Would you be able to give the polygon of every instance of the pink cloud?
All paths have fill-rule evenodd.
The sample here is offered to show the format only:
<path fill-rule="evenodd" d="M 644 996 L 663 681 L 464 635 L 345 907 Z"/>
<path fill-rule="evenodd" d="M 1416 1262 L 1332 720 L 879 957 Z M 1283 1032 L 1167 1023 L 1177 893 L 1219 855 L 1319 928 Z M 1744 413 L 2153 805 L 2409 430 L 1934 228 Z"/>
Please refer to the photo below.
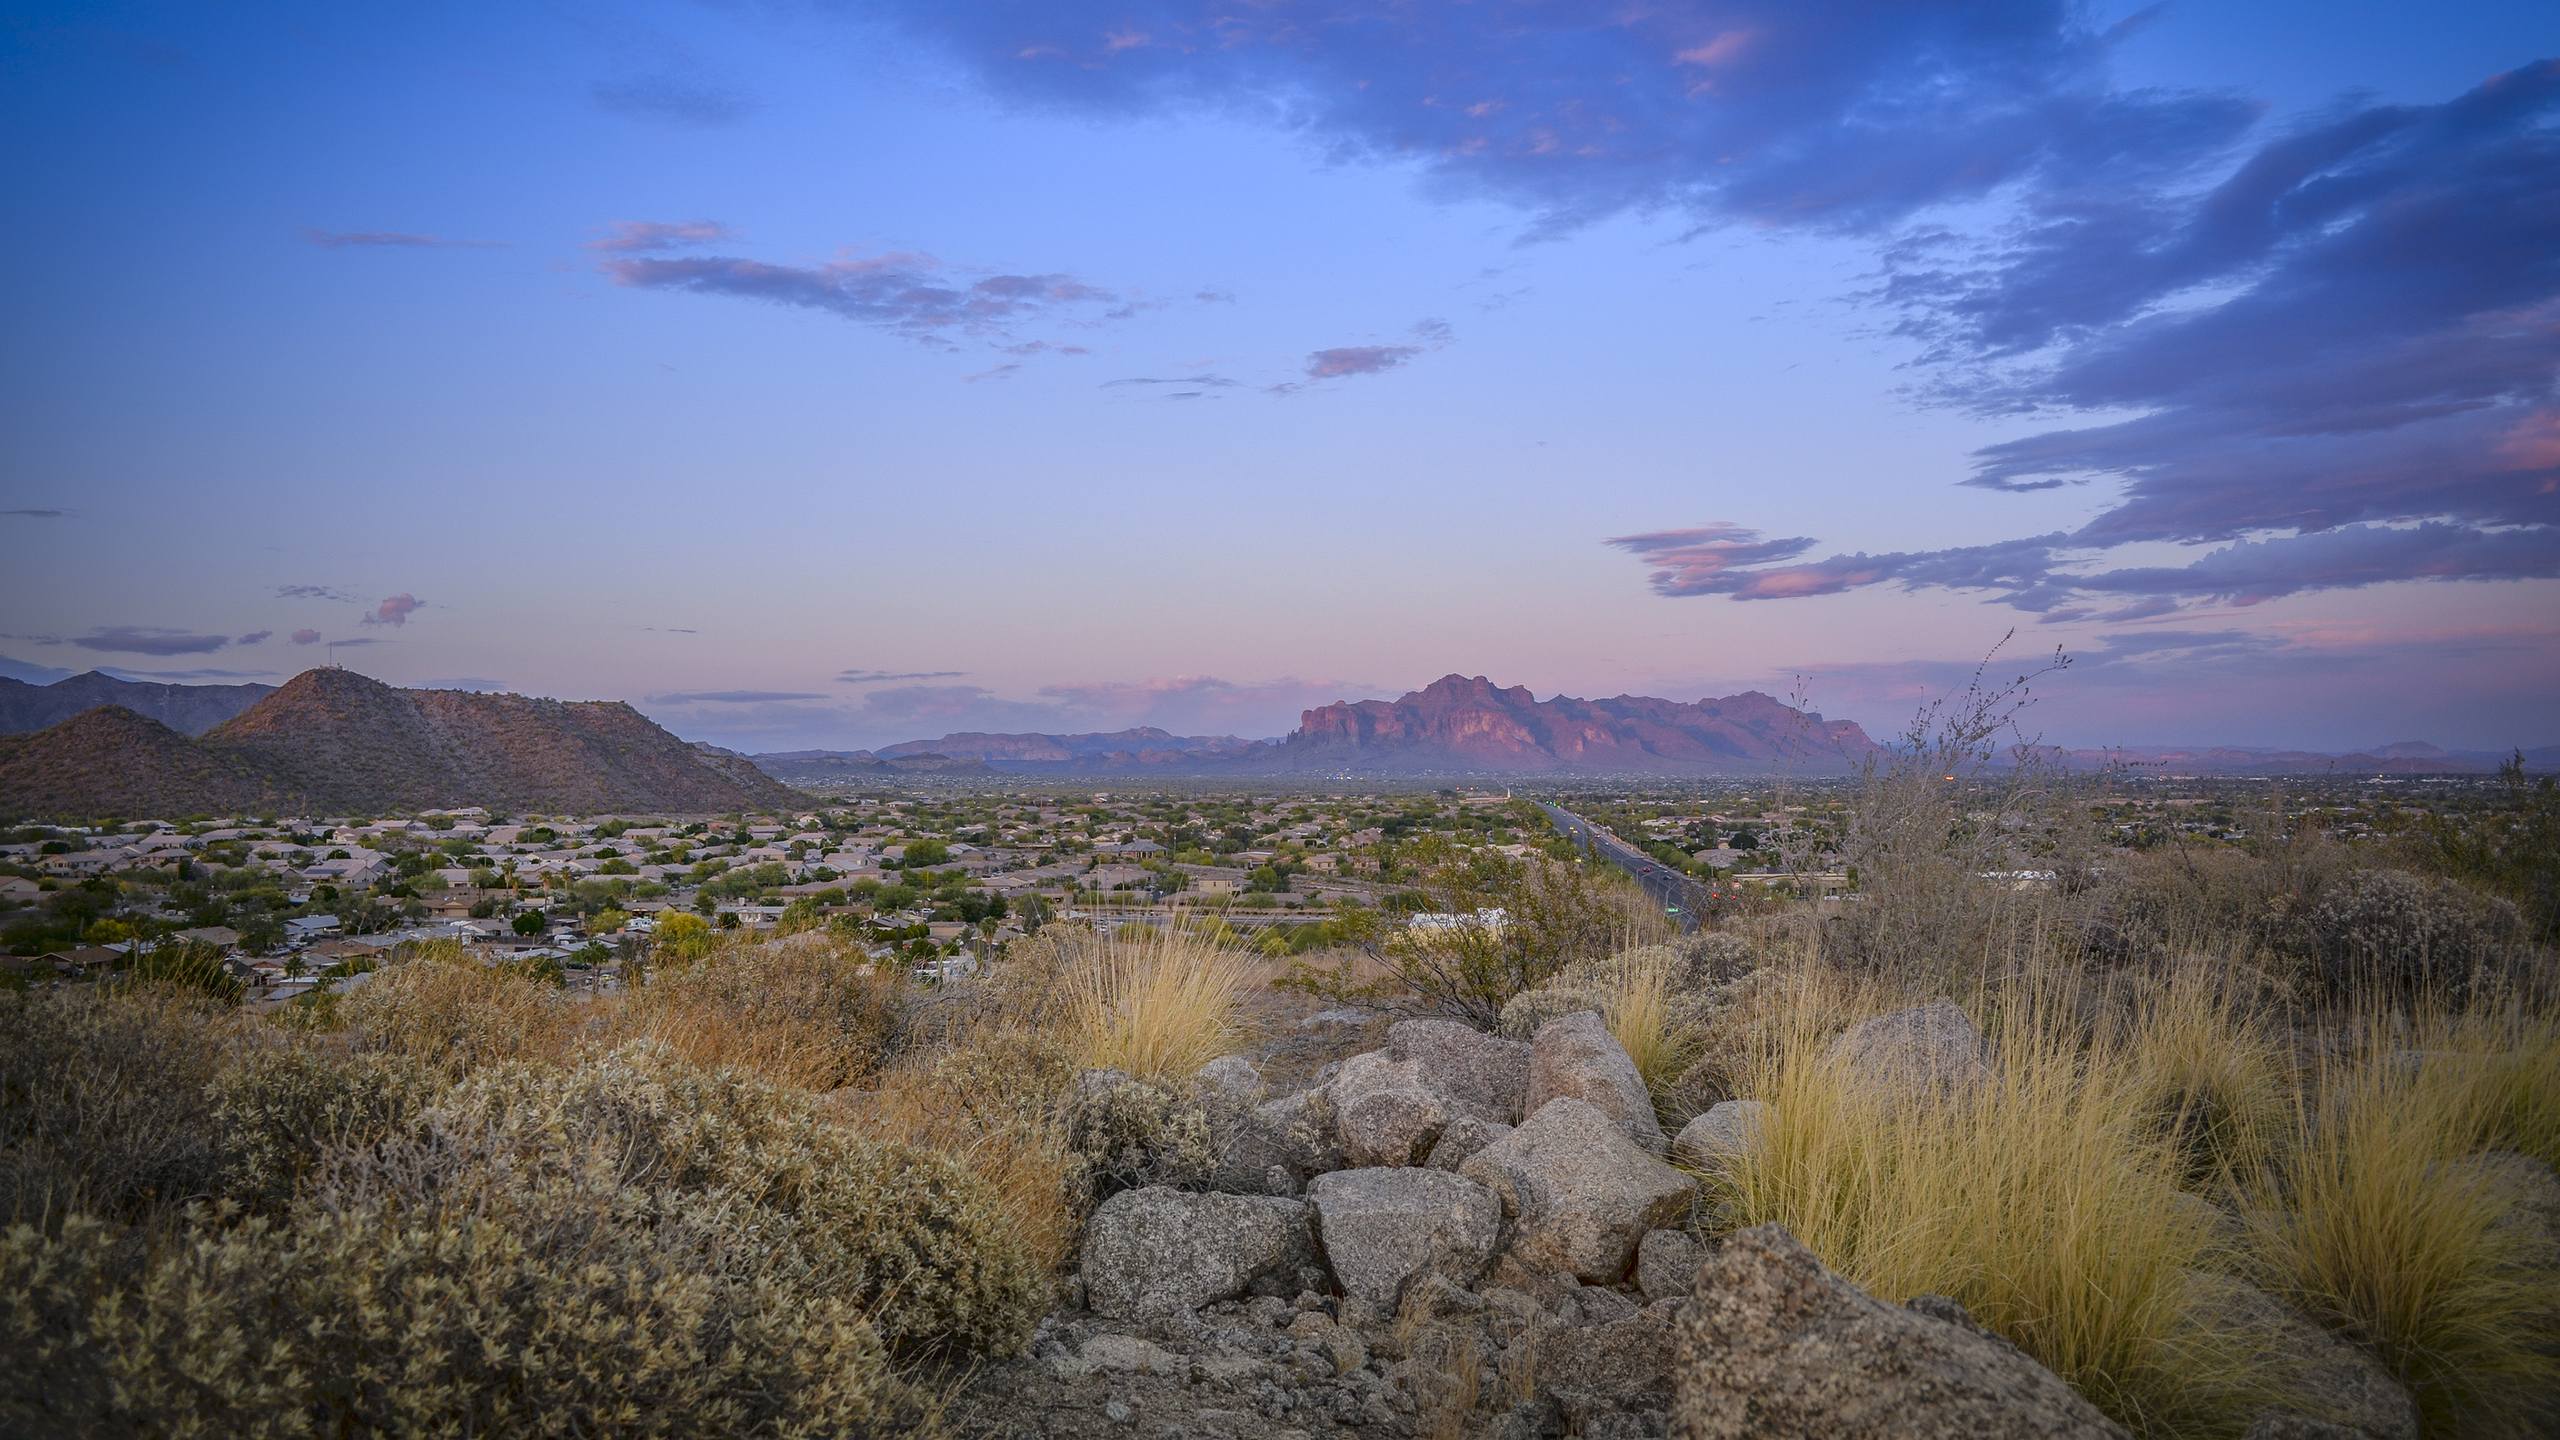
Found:
<path fill-rule="evenodd" d="M 315 629 L 304 628 L 294 630 L 289 637 L 292 643 L 298 645 L 309 645 L 319 642 L 322 638 L 321 632 Z"/>
<path fill-rule="evenodd" d="M 368 625 L 405 626 L 410 616 L 427 604 L 406 592 L 384 598 L 361 622 Z"/>

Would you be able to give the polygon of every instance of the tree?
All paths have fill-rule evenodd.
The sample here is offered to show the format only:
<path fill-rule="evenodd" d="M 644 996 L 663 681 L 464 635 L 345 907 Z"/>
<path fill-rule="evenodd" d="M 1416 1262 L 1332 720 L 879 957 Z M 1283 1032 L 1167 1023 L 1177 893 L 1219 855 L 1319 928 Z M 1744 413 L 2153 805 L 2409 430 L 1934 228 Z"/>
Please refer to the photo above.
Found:
<path fill-rule="evenodd" d="M 670 911 L 662 914 L 655 928 L 655 947 L 658 955 L 677 960 L 694 960 L 707 953 L 713 941 L 712 925 L 700 916 Z"/>
<path fill-rule="evenodd" d="M 547 921 L 542 911 L 527 909 L 517 913 L 511 923 L 512 932 L 521 937 L 532 937 L 542 935 L 547 929 Z"/>

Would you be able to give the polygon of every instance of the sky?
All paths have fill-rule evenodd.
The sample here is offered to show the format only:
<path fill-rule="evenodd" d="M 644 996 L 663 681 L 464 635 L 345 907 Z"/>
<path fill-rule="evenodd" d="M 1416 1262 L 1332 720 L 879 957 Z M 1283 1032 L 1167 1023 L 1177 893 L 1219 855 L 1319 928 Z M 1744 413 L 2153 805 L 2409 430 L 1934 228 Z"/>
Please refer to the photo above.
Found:
<path fill-rule="evenodd" d="M 396 682 L 628 700 L 681 735 L 753 750 L 867 746 L 967 729 L 1284 734 L 1308 705 L 1406 692 L 1451 671 L 1573 695 L 1779 693 L 1886 734 L 1980 663 L 2015 674 L 2064 651 L 2029 723 L 2058 744 L 2527 747 L 2560 742 L 2560 29 L 2540 2 L 2172 4 L 1229 0 L 186 5 L 0 3 L 0 168 L 18 220 L 0 229 L 0 675 L 270 681 L 332 661 Z"/>

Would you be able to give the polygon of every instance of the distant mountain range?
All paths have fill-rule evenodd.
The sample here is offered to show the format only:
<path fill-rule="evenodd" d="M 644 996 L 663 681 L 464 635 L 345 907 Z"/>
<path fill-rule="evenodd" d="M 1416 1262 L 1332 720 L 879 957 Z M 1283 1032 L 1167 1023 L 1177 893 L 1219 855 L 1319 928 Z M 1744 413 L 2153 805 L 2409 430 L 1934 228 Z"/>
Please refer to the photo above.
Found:
<path fill-rule="evenodd" d="M 2275 748 L 2226 747 L 2159 747 L 2079 748 L 2053 751 L 2075 771 L 2116 767 L 2168 775 L 2216 776 L 2493 774 L 2516 752 L 2452 751 L 2427 742 L 2405 741 L 2353 752 L 2331 753 Z M 2525 768 L 2537 772 L 2560 770 L 2560 745 L 2523 750 Z"/>
<path fill-rule="evenodd" d="M 201 735 L 274 692 L 276 687 L 260 684 L 197 685 L 123 680 L 94 670 L 41 685 L 0 676 L 0 734 L 33 733 L 101 705 L 116 705 L 186 735 Z"/>
<path fill-rule="evenodd" d="M 509 811 L 703 813 L 786 808 L 797 802 L 791 791 L 736 755 L 686 744 L 621 702 L 568 702 L 506 694 L 400 689 L 342 669 L 308 670 L 196 739 L 119 705 L 98 706 L 33 734 L 0 737 L 0 814 L 54 817 L 304 812 L 375 814 L 476 805 Z"/>

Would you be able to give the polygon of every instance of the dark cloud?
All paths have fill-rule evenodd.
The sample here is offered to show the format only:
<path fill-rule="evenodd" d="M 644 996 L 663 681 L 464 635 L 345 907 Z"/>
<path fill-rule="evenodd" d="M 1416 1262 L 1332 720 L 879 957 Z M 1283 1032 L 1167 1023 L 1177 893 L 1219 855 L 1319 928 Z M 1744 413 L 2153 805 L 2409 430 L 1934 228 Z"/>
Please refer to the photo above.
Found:
<path fill-rule="evenodd" d="M 953 335 L 993 333 L 1014 322 L 1053 317 L 1109 318 L 1125 304 L 1118 295 L 1062 274 L 997 274 L 970 281 L 945 277 L 938 262 L 924 255 L 894 254 L 797 267 L 733 257 L 631 258 L 603 261 L 602 269 L 617 284 L 636 288 L 689 291 L 813 309 L 920 340 L 947 342 Z"/>
<path fill-rule="evenodd" d="M 2206 600 L 2239 602 L 2396 581 L 2521 579 L 2560 575 L 2560 101 L 2560 60 L 2513 70 L 2441 105 L 2348 105 L 2273 136 L 2202 186 L 2056 187 L 2030 195 L 2022 222 L 1984 241 L 1941 231 L 1911 235 L 1889 253 L 1881 296 L 1925 349 L 1928 397 L 1990 415 L 2106 419 L 2039 430 L 1979 451 L 1970 485 L 2008 492 L 2106 484 L 2113 498 L 2079 530 L 1975 547 L 1716 571 L 1664 592 L 1760 598 L 1831 593 L 1877 583 L 1976 589 L 2053 618 L 2130 621 Z M 2185 564 L 2100 568 L 2115 547 L 2155 541 L 2217 546 Z"/>
<path fill-rule="evenodd" d="M 272 630 L 260 630 L 240 635 L 234 643 L 245 646 L 263 643 L 273 635 Z"/>
<path fill-rule="evenodd" d="M 712 244 L 736 238 L 735 233 L 723 223 L 707 220 L 664 222 L 626 220 L 614 222 L 604 235 L 587 242 L 584 248 L 594 251 L 619 254 L 642 254 Z"/>
<path fill-rule="evenodd" d="M 310 584 L 289 584 L 278 586 L 275 593 L 280 598 L 316 599 L 340 603 L 360 603 L 355 594 L 334 586 Z"/>
<path fill-rule="evenodd" d="M 501 242 L 451 238 L 427 233 L 380 231 L 342 232 L 306 227 L 302 233 L 308 243 L 324 248 L 455 248 L 459 249 L 502 248 Z"/>
<path fill-rule="evenodd" d="M 1024 368 L 1020 362 L 1002 362 L 983 370 L 964 374 L 961 378 L 964 383 L 976 383 L 985 381 L 1009 379 Z"/>
<path fill-rule="evenodd" d="M 289 637 L 291 643 L 300 646 L 305 646 L 319 642 L 323 638 L 321 632 L 315 629 L 302 628 L 292 631 Z"/>
<path fill-rule="evenodd" d="M 697 628 L 664 626 L 645 626 L 641 629 L 650 632 L 689 635 L 697 635 L 701 632 Z"/>
<path fill-rule="evenodd" d="M 619 114 L 707 127 L 735 123 L 753 112 L 754 102 L 736 91 L 665 73 L 656 73 L 625 80 L 600 82 L 593 87 L 591 97 L 600 108 Z"/>
<path fill-rule="evenodd" d="M 213 653 L 233 643 L 226 634 L 204 634 L 170 627 L 120 626 L 97 627 L 83 634 L 70 636 L 18 636 L 47 646 L 68 646 L 101 652 L 166 656 Z"/>
<path fill-rule="evenodd" d="M 277 672 L 270 670 L 238 670 L 218 668 L 198 668 L 167 670 L 140 670 L 121 667 L 103 667 L 106 672 L 119 678 L 179 683 L 226 682 L 255 681 L 273 677 Z"/>
<path fill-rule="evenodd" d="M 687 704 L 762 704 L 818 700 L 831 698 L 822 693 L 745 690 L 721 690 L 662 693 L 647 697 L 651 703 L 676 705 Z"/>
<path fill-rule="evenodd" d="M 1489 196 L 1534 212 L 1546 234 L 1624 211 L 1680 211 L 1709 224 L 1736 220 L 1846 230 L 1884 227 L 1922 208 L 2062 175 L 2101 191 L 2146 179 L 2227 142 L 2255 112 L 2231 97 L 2110 89 L 2105 72 L 2110 37 L 2068 0 L 1953 7 L 1866 0 L 1816 7 L 1771 0 L 1675 0 L 1639 6 L 1562 5 L 1526 0 L 1379 6 L 1354 0 L 1270 0 L 1244 7 L 1203 0 L 1136 0 L 1099 25 L 1085 7 L 897 2 L 885 9 L 951 54 L 990 90 L 1028 105 L 1132 116 L 1170 110 L 1224 110 L 1305 133 L 1331 158 L 1420 163 L 1435 192 Z"/>
<path fill-rule="evenodd" d="M 968 673 L 957 671 L 898 672 L 864 669 L 848 669 L 840 672 L 834 677 L 838 683 L 858 685 L 892 682 L 919 681 L 958 678 Z"/>
<path fill-rule="evenodd" d="M 403 627 L 416 611 L 426 607 L 426 603 L 405 592 L 384 598 L 362 618 L 362 624 Z"/>

